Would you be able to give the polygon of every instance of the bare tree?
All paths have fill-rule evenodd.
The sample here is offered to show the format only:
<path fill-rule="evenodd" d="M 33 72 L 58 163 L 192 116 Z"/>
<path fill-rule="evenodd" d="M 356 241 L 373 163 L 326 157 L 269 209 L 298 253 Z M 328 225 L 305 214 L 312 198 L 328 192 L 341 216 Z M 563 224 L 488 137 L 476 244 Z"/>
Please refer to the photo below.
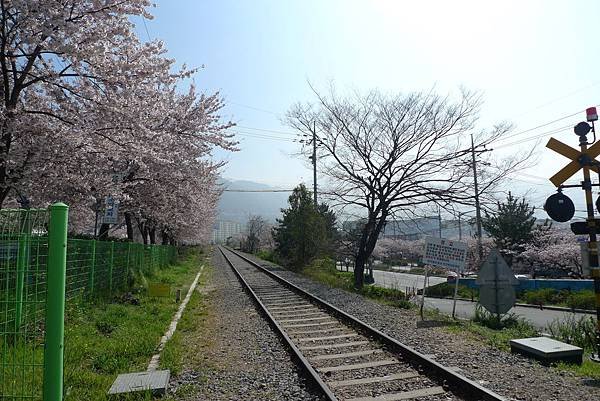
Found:
<path fill-rule="evenodd" d="M 364 267 L 388 218 L 417 214 L 420 206 L 435 203 L 444 207 L 473 204 L 470 134 L 474 131 L 481 103 L 480 94 L 462 90 L 458 99 L 438 96 L 432 92 L 387 96 L 375 91 L 363 95 L 358 93 L 343 99 L 332 90 L 328 95 L 322 95 L 313 89 L 317 99 L 316 104 L 296 104 L 287 113 L 285 123 L 311 137 L 316 128 L 320 155 L 319 170 L 329 178 L 331 189 L 327 192 L 337 206 L 343 209 L 361 209 L 364 220 L 356 249 L 354 277 L 356 288 L 362 287 Z M 487 152 L 486 146 L 510 130 L 509 124 L 499 124 L 488 132 L 476 132 L 475 153 L 480 154 Z M 506 161 L 488 173 L 486 189 L 491 189 L 509 172 L 522 165 L 527 156 Z"/>
<path fill-rule="evenodd" d="M 266 229 L 266 222 L 262 217 L 257 215 L 249 216 L 249 219 L 246 225 L 246 237 L 244 241 L 244 251 L 251 253 L 256 253 L 260 248 L 261 240 L 264 236 L 264 233 Z"/>

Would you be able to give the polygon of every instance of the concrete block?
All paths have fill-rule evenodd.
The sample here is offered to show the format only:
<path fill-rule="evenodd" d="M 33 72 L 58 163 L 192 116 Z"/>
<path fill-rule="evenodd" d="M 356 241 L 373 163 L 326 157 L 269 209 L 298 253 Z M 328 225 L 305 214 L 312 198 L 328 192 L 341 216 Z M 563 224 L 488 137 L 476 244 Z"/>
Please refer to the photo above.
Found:
<path fill-rule="evenodd" d="M 158 395 L 163 395 L 167 388 L 169 380 L 170 374 L 169 370 L 163 370 L 159 371 L 151 371 L 123 374 L 121 374 L 117 377 L 109 390 L 108 394 L 112 395 L 136 392 L 141 391 L 152 391 L 153 394 Z"/>
<path fill-rule="evenodd" d="M 580 364 L 582 363 L 584 349 L 546 337 L 535 337 L 533 338 L 516 339 L 510 341 L 511 352 L 518 353 L 534 358 L 545 363 L 549 363 L 561 361 Z"/>

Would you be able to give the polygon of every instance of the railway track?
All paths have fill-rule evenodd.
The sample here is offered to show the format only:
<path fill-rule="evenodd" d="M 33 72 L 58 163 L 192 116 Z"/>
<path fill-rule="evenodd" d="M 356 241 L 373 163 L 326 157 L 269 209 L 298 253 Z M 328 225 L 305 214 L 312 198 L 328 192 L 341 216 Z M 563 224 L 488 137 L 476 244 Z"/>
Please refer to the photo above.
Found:
<path fill-rule="evenodd" d="M 226 261 L 274 328 L 286 343 L 302 368 L 327 399 L 353 401 L 440 400 L 504 400 L 504 398 L 410 348 L 328 303 L 308 293 L 269 270 L 264 268 L 243 255 L 225 248 L 219 248 Z"/>

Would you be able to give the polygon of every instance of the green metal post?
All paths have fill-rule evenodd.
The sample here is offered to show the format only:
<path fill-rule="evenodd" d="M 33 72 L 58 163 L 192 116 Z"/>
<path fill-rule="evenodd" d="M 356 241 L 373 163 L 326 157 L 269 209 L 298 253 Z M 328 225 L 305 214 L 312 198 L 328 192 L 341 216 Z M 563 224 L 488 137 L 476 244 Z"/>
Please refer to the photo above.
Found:
<path fill-rule="evenodd" d="M 109 272 L 109 290 L 111 294 L 113 290 L 113 277 L 114 257 L 114 241 L 111 241 L 110 257 Z"/>
<path fill-rule="evenodd" d="M 46 310 L 44 364 L 43 401 L 61 401 L 63 397 L 63 369 L 64 347 L 64 318 L 67 250 L 67 238 L 68 206 L 63 203 L 56 203 L 50 207 L 50 215 L 48 241 L 48 266 L 47 279 Z"/>
<path fill-rule="evenodd" d="M 23 298 L 25 275 L 29 260 L 29 249 L 31 231 L 30 216 L 30 211 L 27 209 L 21 209 L 20 214 L 18 243 L 17 260 L 17 272 L 15 316 L 15 332 L 18 332 L 22 322 Z"/>
<path fill-rule="evenodd" d="M 95 239 L 91 241 L 92 245 L 91 264 L 90 274 L 89 279 L 89 291 L 90 295 L 93 295 L 94 291 L 95 282 L 95 278 L 96 256 L 96 241 Z"/>

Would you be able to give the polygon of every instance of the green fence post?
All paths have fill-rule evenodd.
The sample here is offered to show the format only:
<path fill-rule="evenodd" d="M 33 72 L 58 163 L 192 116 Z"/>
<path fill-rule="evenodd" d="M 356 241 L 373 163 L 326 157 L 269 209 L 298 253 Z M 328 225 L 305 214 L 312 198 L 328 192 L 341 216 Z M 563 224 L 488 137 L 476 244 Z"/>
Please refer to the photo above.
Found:
<path fill-rule="evenodd" d="M 93 295 L 94 291 L 95 282 L 95 278 L 96 256 L 96 241 L 95 239 L 91 241 L 92 245 L 91 264 L 90 274 L 89 279 L 89 293 Z"/>
<path fill-rule="evenodd" d="M 113 277 L 114 257 L 114 241 L 111 241 L 110 257 L 109 270 L 109 290 L 112 295 L 113 285 Z"/>
<path fill-rule="evenodd" d="M 15 316 L 15 332 L 18 332 L 22 322 L 23 297 L 25 278 L 25 272 L 26 272 L 29 260 L 29 238 L 31 234 L 30 213 L 29 209 L 20 209 L 19 224 L 18 246 L 17 255 L 17 270 Z"/>
<path fill-rule="evenodd" d="M 48 266 L 47 276 L 45 338 L 43 387 L 43 401 L 61 401 L 63 397 L 63 369 L 64 347 L 64 319 L 66 272 L 68 206 L 63 203 L 56 203 L 50 207 L 50 216 L 48 238 Z"/>

